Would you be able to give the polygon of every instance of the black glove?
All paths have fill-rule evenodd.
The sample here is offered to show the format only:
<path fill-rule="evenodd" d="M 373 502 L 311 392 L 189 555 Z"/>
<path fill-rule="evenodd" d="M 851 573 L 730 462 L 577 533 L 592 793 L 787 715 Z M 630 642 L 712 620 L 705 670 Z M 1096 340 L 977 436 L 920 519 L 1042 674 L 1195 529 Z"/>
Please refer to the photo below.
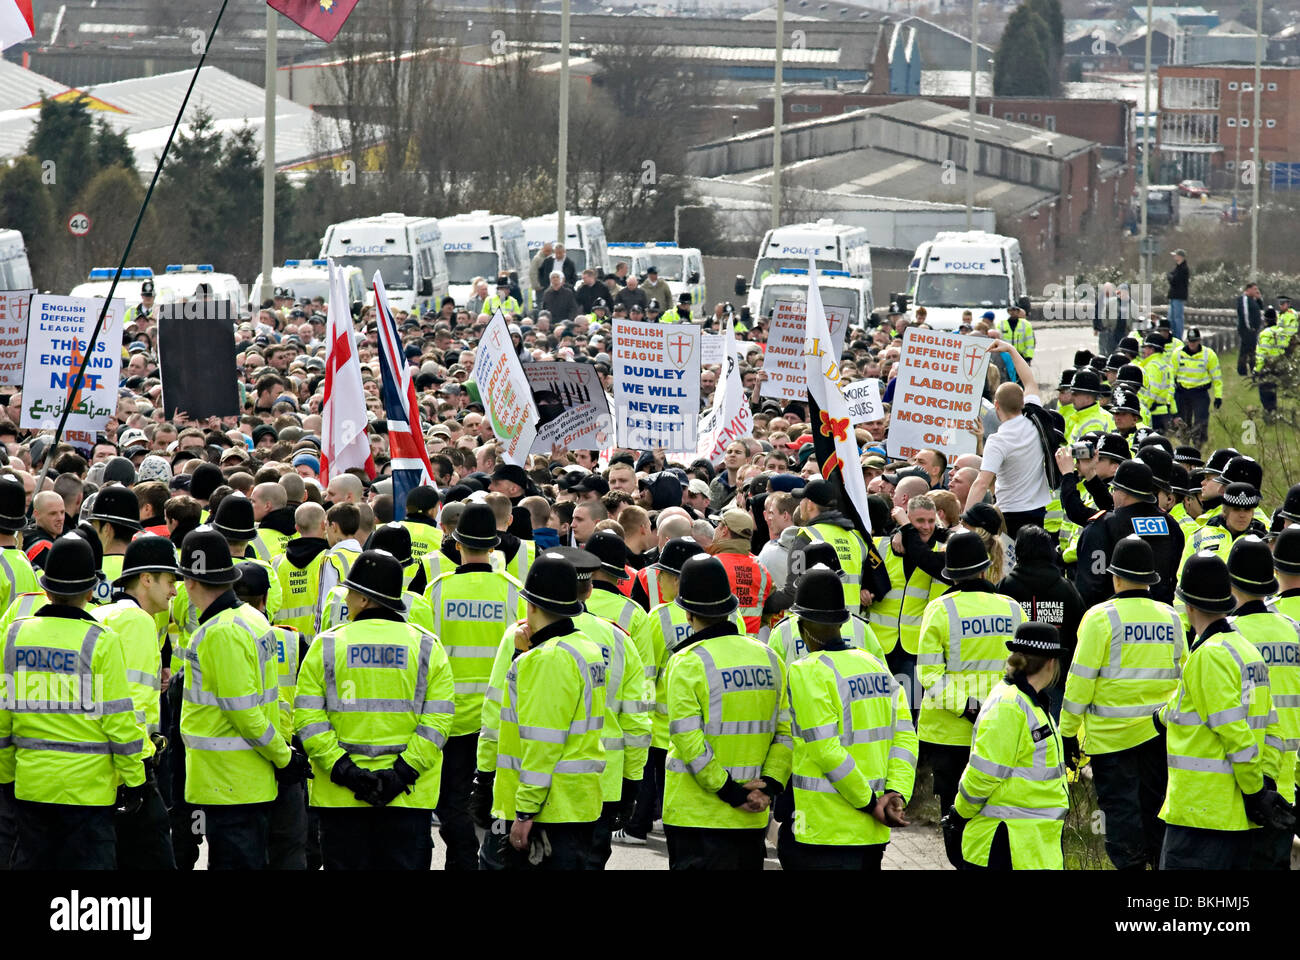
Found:
<path fill-rule="evenodd" d="M 721 800 L 731 806 L 738 808 L 749 801 L 749 792 L 732 778 L 728 776 L 722 787 L 715 793 Z"/>
<path fill-rule="evenodd" d="M 1074 736 L 1069 736 L 1062 739 L 1066 766 L 1071 770 L 1077 770 L 1081 759 L 1082 753 L 1078 738 Z"/>
<path fill-rule="evenodd" d="M 381 782 L 375 772 L 363 769 L 356 765 L 346 753 L 332 767 L 330 777 L 331 781 L 351 791 L 357 799 L 364 803 L 375 805 Z"/>
<path fill-rule="evenodd" d="M 957 869 L 963 869 L 965 864 L 962 854 L 962 835 L 968 821 L 958 815 L 954 808 L 950 807 L 941 822 L 945 851 L 950 863 Z"/>
<path fill-rule="evenodd" d="M 284 767 L 276 769 L 275 776 L 278 783 L 283 784 L 294 784 L 302 782 L 314 776 L 307 756 L 301 750 L 290 747 L 290 760 Z"/>
<path fill-rule="evenodd" d="M 970 722 L 974 723 L 978 717 L 980 706 L 979 701 L 972 697 L 968 697 L 966 708 L 962 713 L 962 717 Z"/>
<path fill-rule="evenodd" d="M 766 776 L 761 777 L 764 785 L 761 789 L 771 800 L 775 800 L 778 795 L 782 793 L 785 786 L 773 778 Z"/>
<path fill-rule="evenodd" d="M 618 814 L 618 828 L 624 828 L 634 815 L 636 799 L 642 782 L 623 779 Z"/>
<path fill-rule="evenodd" d="M 1166 733 L 1166 725 L 1161 721 L 1159 711 L 1155 711 L 1152 715 L 1151 719 L 1156 732 L 1157 736 L 1163 738 Z"/>
<path fill-rule="evenodd" d="M 1222 398 L 1214 398 L 1214 407 L 1216 410 L 1221 408 L 1222 404 Z"/>
<path fill-rule="evenodd" d="M 1296 822 L 1295 811 L 1277 791 L 1271 778 L 1264 777 L 1264 787 L 1254 793 L 1243 795 L 1246 815 L 1254 823 L 1274 829 L 1289 832 L 1294 830 Z"/>
<path fill-rule="evenodd" d="M 380 806 L 384 806 L 390 803 L 403 793 L 410 794 L 412 785 L 419 779 L 419 773 L 399 756 L 392 768 L 374 771 L 379 780 L 379 787 L 375 803 Z"/>
<path fill-rule="evenodd" d="M 479 827 L 486 830 L 491 828 L 493 820 L 491 811 L 492 807 L 493 790 L 495 773 L 477 771 L 468 806 L 469 812 L 474 823 Z"/>
<path fill-rule="evenodd" d="M 116 813 L 126 815 L 133 814 L 139 811 L 143 805 L 146 798 L 149 785 L 147 780 L 135 786 L 120 785 L 117 790 L 116 805 Z"/>

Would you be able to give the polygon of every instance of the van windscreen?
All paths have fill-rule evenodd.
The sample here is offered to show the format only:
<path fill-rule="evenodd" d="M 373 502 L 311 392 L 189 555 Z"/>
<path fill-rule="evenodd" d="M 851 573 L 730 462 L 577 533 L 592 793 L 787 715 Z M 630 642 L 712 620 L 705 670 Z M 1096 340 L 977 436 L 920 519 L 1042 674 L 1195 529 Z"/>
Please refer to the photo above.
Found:
<path fill-rule="evenodd" d="M 489 286 L 493 286 L 493 282 L 499 274 L 498 257 L 497 253 L 490 251 L 447 251 L 445 255 L 451 284 L 469 284 L 477 277 L 489 278 Z"/>
<path fill-rule="evenodd" d="M 349 256 L 335 257 L 335 262 L 342 266 L 354 266 L 360 268 L 368 286 L 376 270 L 381 274 L 386 288 L 413 290 L 413 260 L 411 256 L 393 255 L 374 255 L 372 256 Z"/>
<path fill-rule="evenodd" d="M 1007 276 L 943 273 L 926 273 L 919 277 L 914 302 L 916 306 L 965 308 L 984 307 L 1005 307 L 1009 304 L 1010 282 Z"/>

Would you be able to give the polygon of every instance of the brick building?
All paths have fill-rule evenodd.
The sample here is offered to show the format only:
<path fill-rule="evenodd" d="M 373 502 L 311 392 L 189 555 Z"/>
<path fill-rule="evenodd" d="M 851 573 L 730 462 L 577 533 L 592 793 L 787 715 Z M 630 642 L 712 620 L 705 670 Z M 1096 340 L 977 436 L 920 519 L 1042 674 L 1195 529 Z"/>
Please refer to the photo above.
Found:
<path fill-rule="evenodd" d="M 1213 188 L 1225 188 L 1239 176 L 1243 164 L 1252 160 L 1254 109 L 1253 64 L 1221 64 L 1162 66 L 1159 70 L 1159 126 L 1157 138 L 1160 161 L 1158 180 L 1175 183 L 1182 179 L 1201 179 Z M 1260 151 L 1266 179 L 1274 165 L 1300 163 L 1300 68 L 1264 65 L 1261 72 Z M 1279 166 L 1278 171 L 1293 169 Z"/>

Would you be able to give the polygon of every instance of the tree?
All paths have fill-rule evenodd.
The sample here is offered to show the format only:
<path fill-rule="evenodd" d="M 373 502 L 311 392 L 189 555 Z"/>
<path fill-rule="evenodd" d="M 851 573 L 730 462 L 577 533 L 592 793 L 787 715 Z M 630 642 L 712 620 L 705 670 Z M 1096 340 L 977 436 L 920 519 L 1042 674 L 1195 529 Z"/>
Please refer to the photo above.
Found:
<path fill-rule="evenodd" d="M 53 197 L 57 215 L 69 213 L 68 203 L 84 189 L 99 171 L 115 165 L 134 171 L 134 158 L 124 134 L 114 131 L 103 119 L 93 120 L 85 97 L 61 102 L 43 97 L 37 122 L 27 144 L 26 153 L 42 163 L 52 162 L 53 186 Z"/>
<path fill-rule="evenodd" d="M 1022 4 L 1009 18 L 998 48 L 994 69 L 994 95 L 999 96 L 1050 96 L 1055 86 L 1047 58 L 1051 49 L 1050 28 L 1037 13 Z"/>
<path fill-rule="evenodd" d="M 65 253 L 60 258 L 53 284 L 54 290 L 65 290 L 86 278 L 89 268 L 97 266 L 117 266 L 143 199 L 144 190 L 136 174 L 122 166 L 112 166 L 99 172 L 75 200 L 74 206 L 91 218 L 92 228 L 90 234 L 80 238 L 68 236 L 63 243 Z M 152 217 L 141 226 L 145 242 L 134 247 L 128 265 L 151 262 L 146 258 Z"/>
<path fill-rule="evenodd" d="M 52 247 L 57 216 L 50 186 L 43 183 L 41 166 L 34 156 L 22 156 L 0 174 L 0 210 L 5 227 L 19 230 L 23 236 L 36 283 L 43 288 L 50 288 L 49 277 L 57 260 Z"/>

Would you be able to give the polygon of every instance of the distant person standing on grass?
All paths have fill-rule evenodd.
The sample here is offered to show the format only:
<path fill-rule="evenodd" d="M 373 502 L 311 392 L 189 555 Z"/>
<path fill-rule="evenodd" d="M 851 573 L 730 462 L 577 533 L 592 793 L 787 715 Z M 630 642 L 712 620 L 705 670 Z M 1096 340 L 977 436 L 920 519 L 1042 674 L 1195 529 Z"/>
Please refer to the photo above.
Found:
<path fill-rule="evenodd" d="M 1256 345 L 1262 322 L 1263 304 L 1258 284 L 1254 280 L 1245 286 L 1236 306 L 1240 344 L 1237 361 L 1237 372 L 1240 377 L 1248 376 L 1254 366 Z"/>
<path fill-rule="evenodd" d="M 1169 303 L 1168 317 L 1173 335 L 1179 340 L 1183 339 L 1185 302 L 1188 298 L 1190 278 L 1190 272 L 1186 259 L 1186 251 L 1180 248 L 1171 252 L 1176 265 L 1167 273 L 1168 287 L 1167 296 Z"/>

